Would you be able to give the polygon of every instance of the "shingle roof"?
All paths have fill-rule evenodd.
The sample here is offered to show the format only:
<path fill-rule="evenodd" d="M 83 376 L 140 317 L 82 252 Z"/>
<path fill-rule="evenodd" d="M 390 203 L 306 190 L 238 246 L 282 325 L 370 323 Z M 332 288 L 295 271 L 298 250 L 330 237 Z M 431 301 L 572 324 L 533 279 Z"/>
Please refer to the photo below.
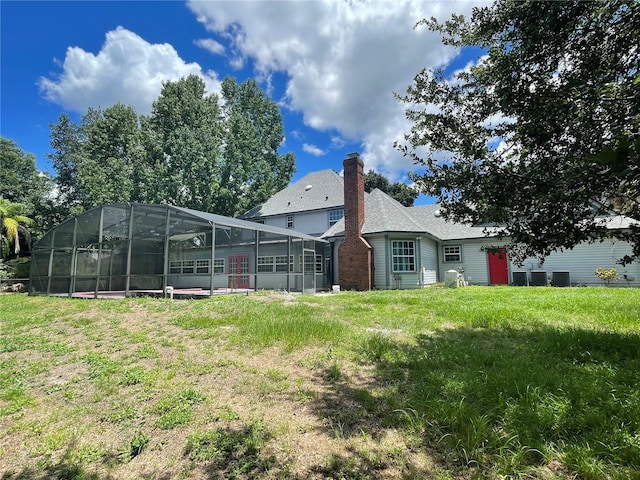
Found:
<path fill-rule="evenodd" d="M 424 230 L 420 223 L 413 217 L 410 210 L 388 195 L 378 189 L 375 189 L 365 197 L 365 221 L 362 230 L 363 235 L 384 232 L 422 232 Z M 321 238 L 328 238 L 344 235 L 344 218 L 334 225 L 321 236 Z"/>
<path fill-rule="evenodd" d="M 446 221 L 436 213 L 441 207 L 437 204 L 414 207 L 405 207 L 382 191 L 375 189 L 365 200 L 365 220 L 362 231 L 363 235 L 386 232 L 427 233 L 440 240 L 449 240 L 479 238 L 485 237 L 484 228 Z M 344 236 L 344 219 L 338 222 L 323 234 L 321 238 Z"/>
<path fill-rule="evenodd" d="M 426 205 L 414 207 L 405 207 L 385 193 L 377 189 L 369 194 L 365 193 L 365 220 L 362 231 L 363 235 L 387 232 L 425 232 L 442 241 L 481 238 L 486 237 L 485 227 L 451 222 L 447 221 L 436 212 L 441 208 L 439 204 Z M 311 173 L 277 193 L 266 202 L 243 214 L 240 218 L 247 219 L 330 208 L 341 208 L 344 204 L 344 180 L 335 171 L 328 169 Z M 340 237 L 344 235 L 344 218 L 326 231 L 320 238 Z M 608 228 L 628 228 L 634 221 L 626 217 L 611 217 L 607 224 Z"/>
<path fill-rule="evenodd" d="M 409 208 L 412 214 L 423 227 L 424 230 L 441 240 L 455 240 L 487 237 L 483 227 L 447 221 L 439 214 L 440 204 L 432 204 L 430 205 L 418 206 Z"/>
<path fill-rule="evenodd" d="M 344 180 L 333 170 L 327 169 L 307 174 L 301 179 L 277 193 L 264 203 L 248 211 L 240 217 L 245 219 L 285 214 L 329 208 L 338 208 L 344 206 Z"/>

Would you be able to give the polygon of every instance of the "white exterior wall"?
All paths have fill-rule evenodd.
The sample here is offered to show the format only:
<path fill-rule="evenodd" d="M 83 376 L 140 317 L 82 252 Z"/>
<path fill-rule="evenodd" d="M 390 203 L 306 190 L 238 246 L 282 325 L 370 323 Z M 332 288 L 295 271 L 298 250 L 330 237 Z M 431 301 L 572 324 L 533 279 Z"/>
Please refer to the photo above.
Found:
<path fill-rule="evenodd" d="M 602 281 L 595 276 L 595 270 L 600 267 L 611 268 L 616 268 L 620 279 L 611 285 L 624 286 L 640 286 L 640 263 L 635 262 L 626 266 L 618 265 L 615 260 L 632 253 L 631 245 L 625 242 L 610 239 L 600 243 L 588 244 L 584 243 L 578 245 L 571 250 L 556 252 L 548 256 L 542 265 L 535 259 L 526 259 L 522 266 L 510 265 L 511 271 L 518 271 L 545 270 L 551 278 L 553 271 L 569 271 L 571 285 L 603 285 Z M 625 274 L 634 280 L 625 280 Z"/>

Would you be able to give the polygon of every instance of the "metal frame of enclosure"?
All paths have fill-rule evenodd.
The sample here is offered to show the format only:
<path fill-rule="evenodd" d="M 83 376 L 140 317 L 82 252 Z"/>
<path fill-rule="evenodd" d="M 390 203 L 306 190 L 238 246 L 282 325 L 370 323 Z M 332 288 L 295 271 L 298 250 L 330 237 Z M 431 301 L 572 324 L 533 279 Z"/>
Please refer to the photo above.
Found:
<path fill-rule="evenodd" d="M 169 205 L 133 204 L 103 205 L 68 220 L 49 231 L 33 248 L 30 277 L 30 294 L 78 297 L 129 296 L 142 294 L 174 292 L 195 295 L 216 295 L 222 293 L 246 292 L 262 289 L 285 290 L 291 292 L 314 292 L 328 288 L 331 275 L 330 247 L 328 242 L 299 232 Z"/>

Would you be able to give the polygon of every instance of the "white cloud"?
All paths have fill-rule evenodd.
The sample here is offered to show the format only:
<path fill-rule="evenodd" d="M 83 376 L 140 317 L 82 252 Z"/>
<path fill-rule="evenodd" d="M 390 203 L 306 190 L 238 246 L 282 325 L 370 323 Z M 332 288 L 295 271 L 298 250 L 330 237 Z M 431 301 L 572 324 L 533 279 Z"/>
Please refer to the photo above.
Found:
<path fill-rule="evenodd" d="M 83 113 L 90 107 L 106 107 L 119 102 L 133 106 L 138 113 L 149 113 L 153 102 L 159 95 L 164 81 L 177 80 L 191 74 L 199 75 L 205 81 L 208 93 L 218 93 L 220 89 L 220 82 L 215 72 L 204 72 L 197 63 L 185 63 L 170 44 L 150 44 L 134 33 L 122 27 L 107 33 L 105 43 L 97 56 L 78 47 L 68 47 L 61 74 L 52 79 L 41 77 L 38 84 L 45 98 L 70 110 Z"/>
<path fill-rule="evenodd" d="M 323 156 L 327 153 L 325 151 L 314 145 L 306 143 L 304 143 L 303 146 L 303 151 L 317 157 L 322 156 Z"/>
<path fill-rule="evenodd" d="M 393 92 L 404 93 L 422 67 L 438 68 L 447 65 L 458 53 L 454 48 L 443 45 L 438 34 L 429 31 L 425 28 L 412 29 L 418 20 L 435 16 L 441 20 L 448 19 L 453 12 L 467 14 L 480 2 L 463 2 L 411 0 L 397 2 L 369 0 L 333 1 L 332 0 L 306 2 L 280 1 L 204 2 L 194 1 L 187 4 L 208 30 L 226 38 L 232 51 L 230 55 L 240 66 L 252 59 L 259 74 L 277 71 L 287 73 L 288 81 L 284 102 L 287 107 L 302 113 L 305 123 L 313 128 L 327 131 L 334 130 L 347 142 L 362 142 L 366 168 L 376 168 L 394 177 L 414 168 L 411 160 L 402 156 L 392 145 L 410 129 L 404 115 L 405 106 L 393 97 Z"/>
<path fill-rule="evenodd" d="M 194 41 L 194 44 L 206 50 L 215 55 L 225 55 L 225 48 L 222 44 L 212 39 L 208 38 L 206 39 L 199 39 Z"/>

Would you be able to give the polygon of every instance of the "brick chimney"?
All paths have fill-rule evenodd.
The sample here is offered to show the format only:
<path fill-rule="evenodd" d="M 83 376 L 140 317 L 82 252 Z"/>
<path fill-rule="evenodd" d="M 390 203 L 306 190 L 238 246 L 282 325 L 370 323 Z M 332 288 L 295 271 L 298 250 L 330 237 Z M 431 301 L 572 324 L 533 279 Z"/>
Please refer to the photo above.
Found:
<path fill-rule="evenodd" d="M 342 289 L 347 290 L 358 290 L 362 291 L 371 290 L 373 285 L 372 248 L 362 236 L 361 233 L 364 222 L 364 164 L 357 153 L 352 153 L 343 161 L 344 177 L 344 212 L 345 238 L 339 250 L 339 282 Z"/>

